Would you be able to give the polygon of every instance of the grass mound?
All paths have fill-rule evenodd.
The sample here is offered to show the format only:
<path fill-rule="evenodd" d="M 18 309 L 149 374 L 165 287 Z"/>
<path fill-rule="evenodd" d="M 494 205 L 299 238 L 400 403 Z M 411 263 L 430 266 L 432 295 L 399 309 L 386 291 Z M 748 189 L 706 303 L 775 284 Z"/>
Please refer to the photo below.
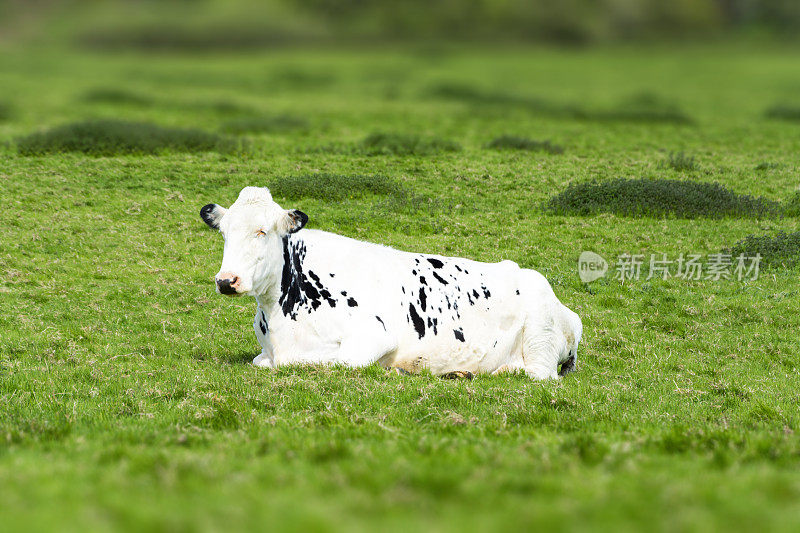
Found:
<path fill-rule="evenodd" d="M 791 121 L 800 121 L 800 105 L 777 104 L 765 111 L 765 117 L 771 119 Z"/>
<path fill-rule="evenodd" d="M 483 106 L 507 106 L 519 108 L 542 115 L 571 118 L 577 118 L 583 114 L 581 110 L 573 106 L 556 104 L 542 99 L 495 91 L 488 91 L 475 88 L 467 85 L 446 83 L 431 88 L 429 94 L 438 98 Z"/>
<path fill-rule="evenodd" d="M 590 120 L 616 122 L 690 124 L 694 121 L 674 104 L 655 94 L 649 93 L 642 93 L 631 97 L 623 101 L 614 109 L 586 112 L 584 117 Z"/>
<path fill-rule="evenodd" d="M 0 102 L 0 121 L 4 121 L 8 120 L 12 117 L 13 113 L 12 107 L 6 103 Z"/>
<path fill-rule="evenodd" d="M 172 105 L 178 108 L 191 109 L 224 115 L 254 115 L 253 109 L 245 105 L 235 101 L 221 99 L 219 100 L 184 102 L 176 102 Z"/>
<path fill-rule="evenodd" d="M 461 147 L 458 143 L 448 140 L 436 138 L 424 138 L 419 136 L 388 133 L 373 133 L 365 138 L 361 144 L 361 149 L 368 155 L 400 155 L 404 156 L 415 155 L 429 155 L 442 152 L 453 152 L 460 151 Z"/>
<path fill-rule="evenodd" d="M 264 26 L 259 24 L 221 22 L 194 27 L 172 24 L 161 24 L 149 26 L 105 28 L 88 31 L 78 37 L 78 42 L 85 47 L 103 50 L 136 50 L 144 52 L 159 52 L 163 51 L 192 52 L 251 50 L 307 40 L 308 36 L 300 30 Z"/>
<path fill-rule="evenodd" d="M 222 152 L 232 151 L 237 146 L 232 140 L 210 133 L 195 129 L 169 128 L 147 123 L 131 122 L 116 120 L 97 120 L 69 124 L 53 128 L 47 131 L 32 134 L 18 140 L 17 145 L 18 151 L 21 155 L 30 156 L 66 152 L 78 152 L 98 156 L 124 154 L 154 154 L 166 151 L 191 152 L 217 151 Z"/>
<path fill-rule="evenodd" d="M 356 198 L 361 198 L 368 195 L 383 195 L 403 197 L 407 194 L 402 185 L 391 178 L 381 175 L 343 175 L 322 173 L 282 177 L 270 184 L 270 190 L 273 195 L 285 198 L 297 199 L 302 198 L 314 198 L 324 200 L 342 200 Z"/>
<path fill-rule="evenodd" d="M 273 116 L 267 116 L 249 117 L 231 120 L 224 123 L 221 128 L 225 132 L 236 134 L 286 132 L 306 129 L 309 125 L 308 121 L 304 118 L 290 115 L 277 115 Z"/>
<path fill-rule="evenodd" d="M 785 204 L 784 211 L 785 215 L 795 217 L 800 216 L 800 192 L 796 192 L 792 198 Z"/>
<path fill-rule="evenodd" d="M 659 165 L 660 168 L 670 168 L 677 171 L 694 171 L 699 168 L 693 155 L 688 155 L 681 151 L 681 152 L 670 153 L 666 160 L 662 161 Z"/>
<path fill-rule="evenodd" d="M 748 257 L 753 257 L 757 254 L 761 255 L 761 265 L 792 267 L 800 263 L 800 231 L 788 233 L 782 231 L 773 236 L 767 235 L 749 235 L 744 239 L 738 242 L 724 252 L 736 257 L 742 254 Z"/>
<path fill-rule="evenodd" d="M 656 123 L 690 124 L 694 122 L 675 105 L 649 93 L 634 96 L 620 103 L 616 108 L 604 110 L 591 110 L 575 104 L 566 104 L 553 102 L 538 98 L 496 91 L 488 91 L 461 84 L 444 83 L 433 87 L 429 90 L 429 94 L 434 97 L 482 106 L 503 106 L 519 108 L 537 114 L 551 117 L 603 122 Z"/>
<path fill-rule="evenodd" d="M 508 135 L 504 135 L 496 138 L 487 144 L 487 148 L 502 150 L 504 149 L 517 150 L 542 151 L 553 154 L 558 154 L 563 153 L 564 149 L 560 146 L 552 143 L 548 140 L 542 141 L 533 140 L 522 137 Z"/>
<path fill-rule="evenodd" d="M 677 110 L 637 109 L 622 108 L 613 110 L 586 112 L 582 118 L 595 121 L 602 122 L 651 123 L 690 124 L 693 122 L 688 116 Z"/>
<path fill-rule="evenodd" d="M 311 69 L 307 68 L 300 68 L 292 66 L 273 69 L 268 73 L 267 78 L 270 84 L 276 87 L 286 89 L 290 88 L 306 90 L 313 88 L 319 88 L 328 86 L 336 81 L 336 76 L 334 72 L 322 70 L 318 68 Z"/>
<path fill-rule="evenodd" d="M 123 89 L 113 88 L 95 88 L 87 91 L 82 95 L 80 99 L 85 102 L 106 104 L 125 105 L 148 106 L 154 103 L 153 99 L 147 96 Z"/>
<path fill-rule="evenodd" d="M 550 213 L 566 215 L 588 215 L 604 212 L 609 212 L 625 216 L 642 217 L 711 218 L 739 217 L 744 218 L 761 218 L 778 216 L 782 211 L 779 203 L 764 198 L 738 194 L 718 184 L 662 179 L 617 179 L 603 182 L 588 182 L 569 185 L 564 191 L 548 200 L 545 207 Z"/>

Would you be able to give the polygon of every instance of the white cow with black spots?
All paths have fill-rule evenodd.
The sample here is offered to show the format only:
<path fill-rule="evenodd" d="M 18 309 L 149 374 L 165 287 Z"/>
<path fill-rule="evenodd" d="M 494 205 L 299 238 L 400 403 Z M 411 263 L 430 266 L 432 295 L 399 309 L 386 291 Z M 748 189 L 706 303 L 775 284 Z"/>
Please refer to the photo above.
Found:
<path fill-rule="evenodd" d="M 536 379 L 556 378 L 575 369 L 582 328 L 581 319 L 558 300 L 546 279 L 535 270 L 523 269 L 511 261 L 489 264 L 466 259 L 406 252 L 317 230 L 302 229 L 309 218 L 299 210 L 282 210 L 266 188 L 245 187 L 230 209 L 212 203 L 201 208 L 201 217 L 211 227 L 220 231 L 225 239 L 222 266 L 215 279 L 220 294 L 254 296 L 258 305 L 254 326 L 262 351 L 252 362 L 264 367 L 308 363 L 338 364 L 359 367 L 376 363 L 412 373 L 428 367 L 434 374 L 521 371 Z"/>

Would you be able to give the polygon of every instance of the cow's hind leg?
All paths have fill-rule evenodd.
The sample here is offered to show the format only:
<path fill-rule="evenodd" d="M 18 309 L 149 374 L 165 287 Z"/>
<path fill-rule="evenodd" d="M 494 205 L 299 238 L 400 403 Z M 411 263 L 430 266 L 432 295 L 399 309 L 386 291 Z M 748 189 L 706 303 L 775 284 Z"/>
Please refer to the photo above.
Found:
<path fill-rule="evenodd" d="M 474 376 L 472 372 L 466 371 L 452 371 L 441 375 L 441 378 L 446 379 L 464 379 L 471 380 Z"/>
<path fill-rule="evenodd" d="M 570 352 L 568 359 L 561 364 L 559 370 L 558 374 L 562 377 L 576 370 L 577 362 L 577 354 L 574 352 Z"/>

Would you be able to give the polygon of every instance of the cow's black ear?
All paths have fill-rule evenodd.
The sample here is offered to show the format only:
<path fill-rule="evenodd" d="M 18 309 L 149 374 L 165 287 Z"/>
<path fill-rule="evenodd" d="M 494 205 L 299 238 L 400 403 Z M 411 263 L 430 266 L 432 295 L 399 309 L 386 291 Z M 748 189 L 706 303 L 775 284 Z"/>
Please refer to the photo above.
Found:
<path fill-rule="evenodd" d="M 287 212 L 289 219 L 288 229 L 288 233 L 294 233 L 298 231 L 304 227 L 308 221 L 308 216 L 303 212 L 299 210 L 295 209 Z"/>
<path fill-rule="evenodd" d="M 213 229 L 219 229 L 219 222 L 220 220 L 227 210 L 217 204 L 207 204 L 200 209 L 200 216 L 207 225 Z"/>

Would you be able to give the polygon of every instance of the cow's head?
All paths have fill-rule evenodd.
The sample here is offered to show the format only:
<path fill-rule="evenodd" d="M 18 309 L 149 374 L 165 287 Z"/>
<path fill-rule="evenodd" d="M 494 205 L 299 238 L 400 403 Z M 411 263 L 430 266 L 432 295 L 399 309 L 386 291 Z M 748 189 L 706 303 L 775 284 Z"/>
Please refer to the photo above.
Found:
<path fill-rule="evenodd" d="M 218 292 L 230 295 L 248 294 L 253 295 L 264 294 L 271 283 L 278 281 L 283 263 L 282 238 L 303 228 L 309 217 L 299 210 L 284 210 L 273 200 L 268 188 L 246 187 L 240 193 L 235 203 L 226 209 L 216 204 L 208 204 L 201 208 L 200 215 L 207 225 L 220 231 L 225 239 L 222 266 L 215 279 Z"/>

